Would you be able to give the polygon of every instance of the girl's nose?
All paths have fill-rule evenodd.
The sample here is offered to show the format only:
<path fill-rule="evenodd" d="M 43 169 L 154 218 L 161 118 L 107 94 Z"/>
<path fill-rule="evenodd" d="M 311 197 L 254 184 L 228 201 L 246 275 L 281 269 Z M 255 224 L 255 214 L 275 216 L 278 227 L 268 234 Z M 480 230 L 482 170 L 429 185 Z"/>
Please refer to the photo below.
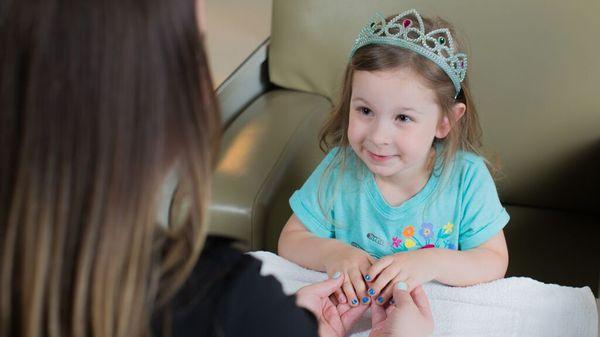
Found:
<path fill-rule="evenodd" d="M 389 145 L 391 142 L 391 132 L 389 126 L 385 122 L 379 121 L 378 123 L 374 123 L 371 133 L 370 137 L 372 142 L 376 145 Z"/>

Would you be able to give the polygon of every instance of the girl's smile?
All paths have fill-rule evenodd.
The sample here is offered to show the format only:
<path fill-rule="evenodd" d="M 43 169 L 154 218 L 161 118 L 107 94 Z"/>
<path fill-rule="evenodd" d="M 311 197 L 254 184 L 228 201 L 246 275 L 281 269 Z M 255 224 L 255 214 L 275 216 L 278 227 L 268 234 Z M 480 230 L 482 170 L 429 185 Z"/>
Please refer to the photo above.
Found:
<path fill-rule="evenodd" d="M 368 150 L 365 150 L 369 156 L 374 162 L 379 163 L 384 163 L 396 157 L 395 155 L 380 155 L 372 152 Z"/>

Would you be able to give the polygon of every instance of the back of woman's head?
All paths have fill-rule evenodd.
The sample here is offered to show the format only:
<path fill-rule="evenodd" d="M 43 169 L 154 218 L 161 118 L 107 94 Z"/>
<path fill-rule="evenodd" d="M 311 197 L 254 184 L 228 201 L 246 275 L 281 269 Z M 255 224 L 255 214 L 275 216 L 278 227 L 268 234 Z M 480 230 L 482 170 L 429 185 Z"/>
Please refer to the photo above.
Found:
<path fill-rule="evenodd" d="M 218 140 L 219 126 L 212 86 L 198 28 L 194 0 L 21 0 L 2 2 L 0 10 L 0 336 L 138 336 L 147 334 L 150 317 L 156 304 L 172 295 L 194 264 L 202 245 L 204 232 L 202 224 L 214 149 Z M 160 228 L 155 219 L 158 192 L 168 172 L 176 168 L 179 179 L 187 184 L 193 205 L 188 220 L 176 227 Z"/>

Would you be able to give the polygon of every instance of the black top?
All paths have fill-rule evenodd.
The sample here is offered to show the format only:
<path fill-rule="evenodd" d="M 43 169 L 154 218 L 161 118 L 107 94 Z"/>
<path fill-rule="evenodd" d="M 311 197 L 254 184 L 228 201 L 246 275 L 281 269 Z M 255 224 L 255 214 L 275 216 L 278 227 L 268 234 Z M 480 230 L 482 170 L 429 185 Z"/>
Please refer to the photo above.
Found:
<path fill-rule="evenodd" d="M 231 247 L 232 240 L 220 237 L 208 237 L 202 255 L 190 276 L 166 310 L 170 310 L 170 315 L 164 315 L 164 311 L 156 315 L 153 324 L 154 336 L 162 336 L 165 321 L 171 321 L 172 331 L 171 336 L 176 337 L 225 336 L 229 337 L 240 336 L 287 336 L 291 337 L 310 336 L 317 336 L 317 321 L 311 313 L 295 306 L 295 296 L 288 296 L 283 293 L 280 283 L 272 276 L 263 276 L 259 274 L 261 265 L 260 261 Z"/>

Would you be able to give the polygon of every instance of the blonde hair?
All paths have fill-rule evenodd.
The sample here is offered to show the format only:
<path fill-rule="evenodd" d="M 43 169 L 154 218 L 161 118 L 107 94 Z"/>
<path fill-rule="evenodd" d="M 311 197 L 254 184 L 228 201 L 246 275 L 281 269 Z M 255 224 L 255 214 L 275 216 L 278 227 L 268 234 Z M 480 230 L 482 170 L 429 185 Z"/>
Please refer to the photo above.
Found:
<path fill-rule="evenodd" d="M 348 134 L 349 118 L 353 75 L 355 71 L 367 71 L 371 72 L 401 69 L 409 69 L 421 78 L 426 86 L 434 91 L 437 102 L 444 117 L 448 117 L 451 127 L 449 134 L 443 139 L 435 139 L 434 142 L 443 143 L 441 158 L 442 175 L 458 151 L 466 151 L 481 155 L 481 141 L 482 133 L 477 112 L 471 94 L 468 74 L 462 83 L 462 89 L 459 95 L 455 98 L 456 94 L 454 86 L 450 78 L 438 65 L 426 58 L 412 51 L 400 47 L 382 44 L 371 44 L 358 49 L 352 57 L 345 70 L 339 99 L 329 118 L 324 125 L 320 133 L 319 144 L 322 151 L 327 152 L 336 146 L 341 149 L 336 155 L 322 177 L 322 181 L 326 180 L 336 162 L 346 162 L 348 154 L 343 149 L 349 148 Z M 465 46 L 450 23 L 438 17 L 434 18 L 423 17 L 426 32 L 441 28 L 449 29 L 453 37 L 458 50 L 465 51 Z M 456 103 L 464 103 L 466 107 L 464 115 L 457 121 L 453 120 L 452 109 Z M 390 20 L 396 16 L 391 16 L 386 19 Z M 396 33 L 391 29 L 390 34 Z"/>
<path fill-rule="evenodd" d="M 195 264 L 203 245 L 205 232 L 204 220 L 210 185 L 210 177 L 220 132 L 219 117 L 201 37 L 198 31 L 194 0 L 157 1 L 153 0 L 87 1 L 85 5 L 57 0 L 31 1 L 11 1 L 3 10 L 12 15 L 0 15 L 0 156 L 0 337 L 133 337 L 150 335 L 150 320 L 159 305 L 169 300 L 187 277 Z M 165 229 L 157 225 L 156 213 L 159 191 L 169 171 L 176 165 L 181 188 L 189 190 L 190 213 L 184 220 Z"/>

